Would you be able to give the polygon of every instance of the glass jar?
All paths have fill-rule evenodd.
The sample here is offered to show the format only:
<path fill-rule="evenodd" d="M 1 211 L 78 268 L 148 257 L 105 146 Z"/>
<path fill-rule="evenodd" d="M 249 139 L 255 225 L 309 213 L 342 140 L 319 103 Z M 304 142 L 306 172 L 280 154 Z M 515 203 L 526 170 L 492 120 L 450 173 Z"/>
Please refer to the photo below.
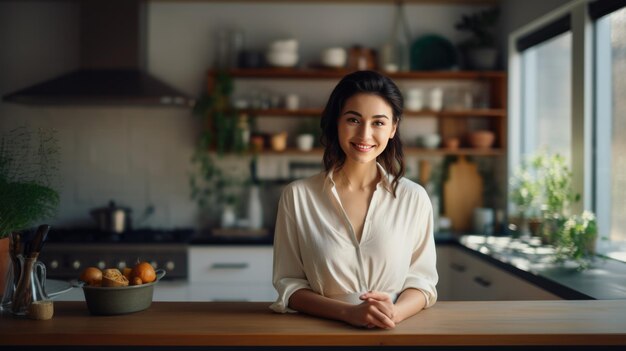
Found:
<path fill-rule="evenodd" d="M 52 302 L 44 290 L 46 275 L 46 268 L 44 264 L 32 257 L 25 258 L 20 256 L 18 260 L 20 265 L 19 273 L 19 278 L 14 290 L 10 291 L 5 291 L 5 297 L 3 297 L 3 305 L 8 295 L 12 294 L 10 304 L 6 301 L 8 307 L 14 315 L 23 316 L 29 315 L 33 311 L 31 304 L 36 304 L 40 305 L 44 303 Z M 46 318 L 41 318 L 34 316 L 37 319 L 48 319 Z M 13 272 L 19 271 L 14 269 Z M 34 310 L 39 310 L 37 307 Z"/>

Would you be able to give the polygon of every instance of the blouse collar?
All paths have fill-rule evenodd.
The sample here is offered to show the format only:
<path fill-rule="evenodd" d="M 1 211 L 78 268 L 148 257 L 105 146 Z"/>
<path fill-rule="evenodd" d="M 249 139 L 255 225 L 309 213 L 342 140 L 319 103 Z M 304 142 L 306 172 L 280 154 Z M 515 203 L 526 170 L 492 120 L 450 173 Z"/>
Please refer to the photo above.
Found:
<path fill-rule="evenodd" d="M 391 193 L 393 193 L 393 191 L 390 179 L 391 176 L 389 175 L 381 164 L 377 162 L 376 164 L 380 175 L 380 179 L 377 185 L 377 189 L 381 187 Z M 335 169 L 331 169 L 327 174 L 325 178 L 323 189 L 324 191 L 328 187 L 334 188 L 336 184 L 333 177 Z"/>

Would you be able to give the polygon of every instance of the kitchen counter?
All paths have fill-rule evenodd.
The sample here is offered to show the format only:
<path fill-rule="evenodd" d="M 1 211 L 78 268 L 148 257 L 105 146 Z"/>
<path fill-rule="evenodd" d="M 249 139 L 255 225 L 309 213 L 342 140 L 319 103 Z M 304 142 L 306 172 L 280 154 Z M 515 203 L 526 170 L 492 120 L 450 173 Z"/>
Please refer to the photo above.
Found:
<path fill-rule="evenodd" d="M 6 315 L 0 317 L 0 348 L 23 346 L 51 345 L 78 346 L 82 349 L 87 346 L 168 346 L 172 348 L 207 346 L 211 347 L 238 346 L 360 346 L 366 348 L 382 346 L 386 349 L 405 346 L 445 346 L 449 347 L 478 346 L 495 348 L 516 345 L 539 346 L 567 345 L 585 345 L 597 350 L 599 346 L 611 349 L 626 345 L 626 304 L 622 301 L 494 301 L 488 302 L 439 302 L 434 306 L 403 322 L 391 330 L 372 330 L 355 328 L 343 323 L 299 314 L 275 314 L 268 309 L 269 302 L 182 302 L 154 302 L 148 310 L 132 314 L 115 316 L 90 316 L 84 302 L 55 302 L 55 315 L 51 320 L 43 321 L 16 319 Z"/>
<path fill-rule="evenodd" d="M 626 299 L 626 263 L 621 262 L 613 259 L 597 257 L 588 269 L 583 271 L 577 270 L 576 265 L 566 263 L 562 265 L 553 262 L 553 249 L 548 246 L 542 246 L 538 243 L 530 243 L 509 237 L 487 237 L 472 235 L 465 235 L 452 244 L 459 245 L 473 254 L 538 286 L 565 299 Z"/>

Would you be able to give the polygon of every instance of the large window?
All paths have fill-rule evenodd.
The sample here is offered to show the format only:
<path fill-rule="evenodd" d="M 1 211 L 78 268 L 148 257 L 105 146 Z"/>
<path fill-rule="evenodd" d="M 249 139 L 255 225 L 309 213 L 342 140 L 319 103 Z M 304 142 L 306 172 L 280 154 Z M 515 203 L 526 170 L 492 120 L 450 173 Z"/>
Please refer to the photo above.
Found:
<path fill-rule="evenodd" d="M 524 156 L 542 148 L 562 154 L 569 160 L 574 172 L 574 190 L 584 198 L 577 210 L 587 209 L 593 211 L 598 218 L 599 240 L 597 244 L 598 251 L 611 257 L 626 261 L 626 136 L 626 69 L 626 1 L 618 0 L 573 1 L 517 31 L 510 36 L 509 67 L 510 73 L 509 171 L 513 170 Z"/>
<path fill-rule="evenodd" d="M 570 159 L 571 131 L 571 38 L 571 33 L 567 32 L 523 51 L 522 56 L 523 102 L 522 119 L 523 123 L 522 150 L 524 154 L 529 154 L 542 149 L 565 156 L 568 160 Z"/>
<path fill-rule="evenodd" d="M 596 151 L 597 164 L 595 177 L 596 181 L 595 198 L 600 234 L 604 239 L 599 244 L 600 249 L 609 256 L 626 260 L 626 137 L 626 80 L 622 77 L 626 77 L 626 7 L 597 19 L 595 26 L 595 89 Z"/>

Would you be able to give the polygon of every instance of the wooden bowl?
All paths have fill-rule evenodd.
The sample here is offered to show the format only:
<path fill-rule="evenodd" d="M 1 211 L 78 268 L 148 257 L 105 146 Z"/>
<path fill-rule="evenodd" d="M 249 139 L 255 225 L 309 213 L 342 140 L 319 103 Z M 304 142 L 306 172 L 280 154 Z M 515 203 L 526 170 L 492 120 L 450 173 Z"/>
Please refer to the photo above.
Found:
<path fill-rule="evenodd" d="M 493 132 L 484 130 L 482 131 L 477 131 L 469 133 L 469 143 L 472 147 L 482 149 L 491 148 L 495 140 L 495 135 Z"/>

